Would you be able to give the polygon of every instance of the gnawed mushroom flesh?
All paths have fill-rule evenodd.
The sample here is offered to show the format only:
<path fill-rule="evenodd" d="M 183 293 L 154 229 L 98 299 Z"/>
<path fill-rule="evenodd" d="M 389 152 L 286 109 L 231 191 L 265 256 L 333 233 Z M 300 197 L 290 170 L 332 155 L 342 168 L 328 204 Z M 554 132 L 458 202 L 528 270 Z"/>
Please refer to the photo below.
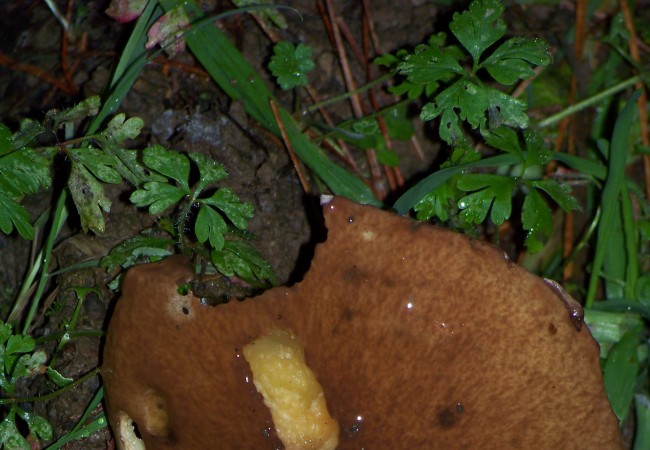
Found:
<path fill-rule="evenodd" d="M 292 287 L 274 288 L 255 298 L 206 307 L 195 296 L 178 291 L 180 285 L 190 282 L 194 276 L 186 258 L 178 257 L 129 269 L 109 327 L 102 369 L 109 419 L 115 433 L 134 426 L 147 449 L 273 449 L 281 445 L 268 409 L 253 384 L 251 371 L 241 352 L 245 346 L 274 329 L 289 331 L 303 343 L 307 363 L 325 392 L 328 410 L 340 426 L 339 449 L 438 448 L 614 449 L 621 447 L 617 421 L 606 399 L 598 361 L 598 347 L 585 326 L 579 332 L 554 288 L 505 258 L 498 249 L 453 233 L 338 198 L 323 207 L 329 236 L 318 246 L 306 279 Z"/>

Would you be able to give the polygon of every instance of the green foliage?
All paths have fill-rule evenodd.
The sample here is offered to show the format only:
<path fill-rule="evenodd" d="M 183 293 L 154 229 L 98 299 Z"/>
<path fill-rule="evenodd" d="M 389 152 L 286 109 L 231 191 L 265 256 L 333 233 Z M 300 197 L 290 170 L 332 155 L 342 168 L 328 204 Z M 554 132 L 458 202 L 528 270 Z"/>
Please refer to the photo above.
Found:
<path fill-rule="evenodd" d="M 122 242 L 112 249 L 108 255 L 101 259 L 100 266 L 105 269 L 110 273 L 118 267 L 127 268 L 135 264 L 144 258 L 150 261 L 156 261 L 172 254 L 170 248 L 174 245 L 175 241 L 171 239 L 144 235 L 139 235 Z"/>
<path fill-rule="evenodd" d="M 527 103 L 508 94 L 510 86 L 533 75 L 535 67 L 551 62 L 545 41 L 519 37 L 505 38 L 504 7 L 498 0 L 475 0 L 465 12 L 455 14 L 449 28 L 459 45 L 448 45 L 446 33 L 438 33 L 411 52 L 401 51 L 377 59 L 403 78 L 391 91 L 412 100 L 425 96 L 420 118 L 437 121 L 439 137 L 452 147 L 449 159 L 397 201 L 394 208 L 403 215 L 413 207 L 419 220 L 437 219 L 467 230 L 488 220 L 497 226 L 510 218 L 514 201 L 521 201 L 521 220 L 530 252 L 539 251 L 553 231 L 553 204 L 566 211 L 579 207 L 568 186 L 547 174 L 545 167 L 552 158 L 573 169 L 579 182 L 592 182 L 590 197 L 605 185 L 599 209 L 586 207 L 593 216 L 589 229 L 598 233 L 585 314 L 592 333 L 599 340 L 608 396 L 618 417 L 624 418 L 636 397 L 638 433 L 635 448 L 647 448 L 650 441 L 650 408 L 647 394 L 648 348 L 641 325 L 650 318 L 650 278 L 642 272 L 650 226 L 650 209 L 632 182 L 625 177 L 625 166 L 636 154 L 627 141 L 635 132 L 630 101 L 618 121 L 609 152 L 603 133 L 617 102 L 601 100 L 642 80 L 642 76 L 620 83 L 614 92 L 610 86 L 630 59 L 625 53 L 629 36 L 620 14 L 612 18 L 610 32 L 600 42 L 616 50 L 594 72 L 587 92 L 595 98 L 583 101 L 579 107 L 599 105 L 590 138 L 601 143 L 599 160 L 550 152 L 540 134 L 528 130 Z M 165 8 L 183 20 L 174 23 L 166 17 L 151 29 L 149 44 L 180 45 L 185 18 L 175 0 L 148 2 L 108 86 L 105 105 L 93 97 L 68 110 L 48 112 L 43 123 L 24 119 L 16 133 L 0 123 L 0 230 L 30 239 L 35 235 L 32 220 L 21 204 L 25 196 L 50 188 L 52 157 L 60 152 L 70 164 L 67 186 L 84 228 L 101 234 L 111 205 L 104 190 L 106 184 L 130 183 L 135 189 L 131 200 L 157 215 L 177 211 L 176 217 L 161 217 L 156 227 L 118 245 L 100 264 L 109 271 L 129 266 L 143 259 L 156 260 L 185 247 L 202 254 L 223 274 L 251 279 L 274 279 L 272 270 L 251 245 L 252 235 L 246 231 L 253 209 L 228 188 L 220 186 L 227 174 L 221 165 L 198 153 L 184 155 L 156 146 L 141 151 L 127 150 L 125 141 L 136 138 L 143 124 L 139 119 L 116 115 L 104 128 L 100 128 L 117 107 L 148 58 L 143 52 L 147 31 Z M 278 128 L 268 105 L 273 97 L 256 72 L 217 28 L 199 26 L 210 22 L 192 0 L 184 6 L 197 21 L 187 35 L 189 47 L 219 85 L 235 100 L 240 100 L 251 116 L 277 135 Z M 360 177 L 339 168 L 302 131 L 302 125 L 280 107 L 280 116 L 298 156 L 333 192 L 366 203 L 378 204 Z M 375 115 L 337 125 L 330 133 L 363 149 L 374 149 L 380 164 L 398 165 L 397 153 L 388 150 Z M 308 46 L 278 43 L 269 68 L 284 90 L 303 85 L 313 64 Z M 9 332 L 2 344 L 2 388 L 9 392 L 15 379 L 33 364 L 43 368 L 44 355 L 35 356 L 33 339 Z M 24 448 L 27 442 L 17 429 L 16 419 L 26 421 L 33 436 L 48 437 L 48 423 L 24 413 L 10 398 L 0 400 L 11 407 L 0 424 L 0 442 L 7 448 Z M 55 449 L 106 425 L 103 413 L 87 421 L 103 396 L 100 390 L 73 431 L 53 445 Z M 407 140 L 414 132 L 404 108 L 391 107 L 381 113 L 391 137 Z M 73 141 L 68 134 L 74 125 L 94 116 L 88 136 Z M 63 127 L 67 137 L 51 147 L 35 147 L 35 139 L 47 133 L 60 136 Z M 48 366 L 47 376 L 60 387 L 75 383 Z M 542 129 L 579 110 L 577 106 L 539 122 Z M 272 8 L 257 16 L 286 26 Z M 474 141 L 485 140 L 490 157 L 473 150 Z M 553 95 L 552 106 L 566 102 L 565 90 Z M 603 292 L 606 302 L 593 303 L 596 292 Z M 51 250 L 44 248 L 43 262 L 50 260 Z M 531 90 L 549 90 L 536 81 Z M 2 323 L 0 334 L 4 339 L 8 329 Z M 250 4 L 249 0 L 236 0 L 235 5 Z"/>
<path fill-rule="evenodd" d="M 93 97 L 67 110 L 48 112 L 43 126 L 31 121 L 25 121 L 18 132 L 12 134 L 9 128 L 0 123 L 0 192 L 0 230 L 7 234 L 16 229 L 25 240 L 33 238 L 34 230 L 27 212 L 20 203 L 25 196 L 49 188 L 52 182 L 52 160 L 56 153 L 63 152 L 69 157 L 70 167 L 67 188 L 77 209 L 82 228 L 100 234 L 104 233 L 105 225 L 104 213 L 110 213 L 111 203 L 105 192 L 105 184 L 121 184 L 125 179 L 136 187 L 130 198 L 136 206 L 146 207 L 151 214 L 158 215 L 184 202 L 185 207 L 178 222 L 175 237 L 182 247 L 186 226 L 191 218 L 190 210 L 194 205 L 198 208 L 194 225 L 195 235 L 199 242 L 219 252 L 224 250 L 227 235 L 233 235 L 231 228 L 245 230 L 254 213 L 252 204 L 242 202 L 231 189 L 224 187 L 215 189 L 214 185 L 227 177 L 227 172 L 221 164 L 199 153 L 181 154 L 158 145 L 147 148 L 140 152 L 124 148 L 127 141 L 137 138 L 144 124 L 139 117 L 128 118 L 123 114 L 118 114 L 109 121 L 104 129 L 94 134 L 55 146 L 45 147 L 31 146 L 35 138 L 49 130 L 54 131 L 72 121 L 78 121 L 98 112 L 99 100 Z M 157 258 L 170 254 L 169 239 L 142 236 L 117 247 L 102 263 L 105 268 L 126 267 L 142 257 Z M 226 272 L 255 277 L 262 274 L 265 279 L 274 279 L 273 271 L 263 258 L 244 242 L 234 241 L 228 247 L 233 256 L 220 259 L 220 265 Z M 194 186 L 190 186 L 190 171 L 193 164 L 200 175 Z"/>
<path fill-rule="evenodd" d="M 471 69 L 465 70 L 463 65 L 467 55 L 457 46 L 445 46 L 446 35 L 442 33 L 432 36 L 428 43 L 416 47 L 413 53 L 403 52 L 393 59 L 383 58 L 377 62 L 393 67 L 398 73 L 406 76 L 406 81 L 394 89 L 393 93 L 408 93 L 410 98 L 424 93 L 435 98 L 421 109 L 421 119 L 427 121 L 440 117 L 439 136 L 450 145 L 456 145 L 465 139 L 462 127 L 464 121 L 473 129 L 477 129 L 487 138 L 489 131 L 503 125 L 524 129 L 528 124 L 525 102 L 491 87 L 481 80 L 480 71 L 484 70 L 495 80 L 504 85 L 511 85 L 517 81 L 531 76 L 535 65 L 548 65 L 551 60 L 547 44 L 541 40 L 516 37 L 504 41 L 485 58 L 485 53 L 505 35 L 506 27 L 501 17 L 504 7 L 499 0 L 474 0 L 467 11 L 455 14 L 449 28 L 471 58 Z"/>
<path fill-rule="evenodd" d="M 491 210 L 491 219 L 494 224 L 501 225 L 506 219 L 510 217 L 511 209 L 511 197 L 513 188 L 516 182 L 512 177 L 487 174 L 468 174 L 461 177 L 457 182 L 457 186 L 461 191 L 471 192 L 470 194 L 463 197 L 458 201 L 458 206 L 465 221 L 469 223 L 481 224 L 484 221 L 489 210 Z"/>
<path fill-rule="evenodd" d="M 269 69 L 276 78 L 278 83 L 283 90 L 288 90 L 298 86 L 305 86 L 308 82 L 307 77 L 307 73 L 314 69 L 315 64 L 312 58 L 312 48 L 302 43 L 296 47 L 288 41 L 282 41 L 274 46 L 274 53 L 268 66 Z"/>
<path fill-rule="evenodd" d="M 0 389 L 4 396 L 13 396 L 16 384 L 22 379 L 29 378 L 41 373 L 45 368 L 46 354 L 41 350 L 36 350 L 36 345 L 33 337 L 14 334 L 11 325 L 0 321 L 0 364 L 2 368 L 0 372 Z M 13 401 L 0 424 L 0 447 L 8 450 L 21 449 L 28 450 L 32 448 L 17 427 L 16 420 L 18 416 L 27 424 L 30 434 L 44 440 L 52 440 L 53 430 L 46 418 L 25 411 Z"/>
<path fill-rule="evenodd" d="M 412 98 L 423 95 L 434 98 L 422 107 L 420 118 L 425 121 L 439 119 L 439 136 L 454 148 L 451 158 L 440 167 L 444 170 L 456 165 L 477 164 L 482 155 L 471 151 L 466 129 L 478 130 L 486 143 L 496 150 L 513 156 L 514 166 L 500 175 L 457 173 L 428 190 L 419 186 L 412 188 L 396 204 L 396 208 L 403 211 L 406 204 L 415 210 L 420 221 L 436 218 L 464 229 L 483 223 L 489 216 L 492 223 L 500 225 L 511 217 L 513 196 L 518 192 L 524 193 L 522 223 L 527 232 L 526 245 L 531 252 L 540 251 L 552 230 L 552 213 L 539 189 L 565 210 L 576 209 L 578 204 L 571 196 L 568 187 L 556 181 L 541 179 L 541 167 L 549 162 L 551 154 L 538 134 L 525 130 L 529 123 L 525 102 L 487 84 L 485 75 L 489 75 L 498 83 L 509 85 L 533 75 L 535 66 L 549 64 L 551 60 L 547 44 L 539 39 L 516 37 L 502 41 L 507 28 L 501 16 L 505 8 L 499 0 L 474 0 L 465 12 L 455 13 L 449 28 L 462 46 L 445 45 L 446 34 L 439 33 L 431 37 L 427 44 L 418 45 L 413 52 L 399 51 L 396 56 L 383 57 L 377 62 L 393 68 L 396 73 L 405 76 L 405 80 L 393 89 L 393 93 L 405 93 Z M 431 185 L 430 179 L 424 179 L 420 185 Z M 470 66 L 465 68 L 469 55 Z"/>
<path fill-rule="evenodd" d="M 255 120 L 275 134 L 279 135 L 279 127 L 269 104 L 274 97 L 257 72 L 223 33 L 215 27 L 195 27 L 186 37 L 187 43 L 194 55 L 224 92 L 232 98 L 242 102 L 247 113 Z M 279 115 L 287 136 L 296 154 L 315 175 L 323 181 L 334 194 L 344 196 L 361 203 L 381 206 L 365 182 L 329 159 L 323 151 L 303 132 L 302 127 L 290 113 L 279 106 Z M 191 0 L 183 3 L 189 14 L 199 23 L 205 23 L 206 19 L 196 2 Z M 159 0 L 160 5 L 168 11 L 178 6 L 176 0 Z"/>
<path fill-rule="evenodd" d="M 9 137 L 9 129 L 3 125 L 4 141 L 0 153 L 0 230 L 7 235 L 15 228 L 24 239 L 32 239 L 35 235 L 28 213 L 20 204 L 24 196 L 32 194 L 48 188 L 52 181 L 50 171 L 52 158 L 57 149 L 49 148 L 37 150 L 24 146 L 36 136 L 27 137 L 31 134 L 31 122 L 25 122 L 21 125 L 21 129 Z M 28 135 L 24 132 L 28 130 Z"/>
<path fill-rule="evenodd" d="M 226 240 L 221 250 L 215 249 L 211 251 L 211 260 L 217 270 L 227 276 L 232 276 L 237 275 L 246 280 L 269 280 L 273 283 L 277 282 L 272 268 L 253 246 L 244 240 Z"/>
<path fill-rule="evenodd" d="M 634 393 L 637 375 L 639 368 L 639 362 L 637 352 L 637 348 L 640 336 L 640 329 L 637 328 L 625 334 L 610 350 L 606 360 L 604 371 L 604 380 L 607 393 L 614 412 L 622 422 L 629 412 Z"/>
<path fill-rule="evenodd" d="M 151 172 L 162 176 L 161 181 L 149 181 L 144 183 L 143 188 L 132 192 L 130 199 L 135 205 L 148 208 L 151 214 L 160 214 L 183 199 L 187 199 L 187 205 L 180 214 L 173 232 L 177 241 L 182 243 L 184 235 L 190 221 L 190 209 L 193 205 L 196 210 L 193 226 L 194 234 L 200 244 L 209 244 L 211 261 L 219 272 L 227 276 L 239 276 L 249 281 L 264 280 L 275 282 L 275 276 L 271 267 L 264 259 L 247 241 L 254 237 L 245 231 L 254 214 L 253 206 L 249 203 L 241 202 L 239 198 L 230 188 L 224 187 L 213 189 L 206 189 L 227 177 L 227 172 L 222 165 L 198 153 L 180 154 L 159 146 L 154 146 L 143 150 L 143 163 Z M 111 266 L 128 264 L 134 257 L 145 253 L 150 256 L 158 257 L 166 251 L 169 241 L 142 236 L 117 249 L 102 261 L 102 265 Z M 199 172 L 199 179 L 193 187 L 189 180 L 192 163 Z"/>

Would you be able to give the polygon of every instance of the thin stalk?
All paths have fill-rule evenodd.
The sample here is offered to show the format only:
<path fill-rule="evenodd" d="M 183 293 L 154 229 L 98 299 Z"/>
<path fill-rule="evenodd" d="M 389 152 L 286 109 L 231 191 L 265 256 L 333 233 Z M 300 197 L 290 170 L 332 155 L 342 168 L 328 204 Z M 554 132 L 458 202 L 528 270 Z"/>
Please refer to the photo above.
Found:
<path fill-rule="evenodd" d="M 18 398 L 6 398 L 0 399 L 0 405 L 12 404 L 29 403 L 44 401 L 48 401 L 81 384 L 100 373 L 100 367 L 96 367 L 88 373 L 54 392 L 41 396 Z"/>
<path fill-rule="evenodd" d="M 303 115 L 311 114 L 319 109 L 341 101 L 347 100 L 348 98 L 366 91 L 370 89 L 374 86 L 380 84 L 389 79 L 392 78 L 393 74 L 388 73 L 354 90 L 350 91 L 344 93 L 327 99 L 318 103 L 316 103 L 307 108 L 303 111 Z"/>
<path fill-rule="evenodd" d="M 536 128 L 543 128 L 556 124 L 566 117 L 567 117 L 598 103 L 604 99 L 617 93 L 643 80 L 641 76 L 635 76 L 613 86 L 593 96 L 568 107 L 562 111 L 547 118 L 537 123 Z"/>
<path fill-rule="evenodd" d="M 68 334 L 71 340 L 78 337 L 101 337 L 105 336 L 106 332 L 102 330 L 84 330 L 80 331 L 74 331 L 70 332 L 62 331 L 54 333 L 49 334 L 45 336 L 35 339 L 36 344 L 39 345 L 43 344 L 49 341 L 58 340 L 62 338 L 66 334 Z"/>
<path fill-rule="evenodd" d="M 49 277 L 47 271 L 50 261 L 55 240 L 67 218 L 68 214 L 65 205 L 67 198 L 67 192 L 64 188 L 59 196 L 54 213 L 52 225 L 47 239 L 42 257 L 42 268 L 36 292 L 33 297 L 31 303 L 30 308 L 23 327 L 22 334 L 27 334 L 37 310 L 42 295 L 44 291 Z"/>

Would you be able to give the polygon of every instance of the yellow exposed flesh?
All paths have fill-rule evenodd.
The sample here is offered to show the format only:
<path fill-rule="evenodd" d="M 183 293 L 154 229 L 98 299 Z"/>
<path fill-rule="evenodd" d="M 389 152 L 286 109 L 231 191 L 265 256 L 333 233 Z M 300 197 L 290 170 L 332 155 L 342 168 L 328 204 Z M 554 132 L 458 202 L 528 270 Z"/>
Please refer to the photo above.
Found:
<path fill-rule="evenodd" d="M 287 331 L 273 330 L 245 347 L 243 353 L 252 370 L 254 384 L 263 397 L 265 403 L 270 410 L 277 433 L 287 450 L 334 450 L 338 443 L 339 425 L 328 412 L 323 389 L 314 374 L 306 364 L 302 345 L 296 337 Z"/>

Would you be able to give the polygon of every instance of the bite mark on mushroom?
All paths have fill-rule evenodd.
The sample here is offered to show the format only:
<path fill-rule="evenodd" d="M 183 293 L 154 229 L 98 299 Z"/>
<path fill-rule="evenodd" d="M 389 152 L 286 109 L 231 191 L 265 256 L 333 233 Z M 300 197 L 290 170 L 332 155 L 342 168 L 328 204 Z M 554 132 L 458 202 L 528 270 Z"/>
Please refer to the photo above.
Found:
<path fill-rule="evenodd" d="M 121 414 L 126 414 L 136 425 L 147 449 L 282 449 L 269 412 L 252 382 L 252 374 L 240 351 L 248 343 L 276 328 L 290 330 L 305 345 L 306 361 L 326 393 L 329 413 L 340 423 L 339 449 L 377 448 L 446 449 L 450 448 L 621 449 L 618 422 L 608 403 L 599 366 L 599 349 L 586 327 L 580 333 L 567 316 L 567 302 L 539 278 L 503 258 L 501 250 L 458 234 L 415 222 L 338 197 L 323 207 L 328 231 L 327 241 L 317 246 L 311 266 L 303 281 L 293 286 L 274 288 L 257 297 L 205 308 L 191 292 L 179 299 L 178 286 L 195 278 L 187 258 L 175 257 L 130 269 L 124 278 L 122 298 L 118 301 L 107 332 L 103 370 L 108 419 L 118 434 Z M 146 392 L 155 392 L 163 399 L 168 416 L 165 436 L 147 424 Z M 368 241 L 361 236 L 364 230 L 372 231 L 374 238 Z"/>

